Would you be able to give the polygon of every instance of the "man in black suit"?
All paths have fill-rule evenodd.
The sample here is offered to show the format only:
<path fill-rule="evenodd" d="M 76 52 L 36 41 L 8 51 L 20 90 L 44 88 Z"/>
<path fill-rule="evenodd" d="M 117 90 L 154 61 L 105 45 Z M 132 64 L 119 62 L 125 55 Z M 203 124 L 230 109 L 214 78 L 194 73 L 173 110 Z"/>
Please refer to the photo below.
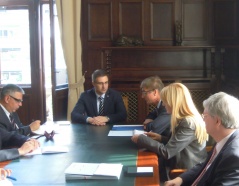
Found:
<path fill-rule="evenodd" d="M 40 122 L 41 121 L 37 120 L 33 122 L 29 125 L 28 126 L 24 126 L 21 122 L 16 111 L 22 106 L 24 91 L 22 88 L 14 84 L 7 84 L 2 88 L 0 102 L 0 128 L 4 129 L 8 131 L 15 131 L 19 133 L 20 134 L 28 136 L 32 131 L 37 130 L 40 126 Z"/>
<path fill-rule="evenodd" d="M 82 93 L 71 114 L 71 118 L 72 122 L 77 123 L 87 123 L 99 126 L 104 125 L 107 123 L 114 124 L 112 123 L 125 122 L 127 115 L 126 111 L 121 94 L 114 90 L 109 88 L 109 81 L 107 73 L 103 69 L 99 69 L 94 71 L 92 75 L 92 80 L 93 88 Z M 100 103 L 102 99 L 102 104 Z"/>
<path fill-rule="evenodd" d="M 0 161 L 4 161 L 14 159 L 26 154 L 33 150 L 34 150 L 39 147 L 39 143 L 38 141 L 34 139 L 30 139 L 27 137 L 14 132 L 9 132 L 5 130 L 1 129 L 0 130 Z M 2 148 L 6 148 L 7 149 L 2 149 Z"/>
<path fill-rule="evenodd" d="M 216 142 L 216 144 L 209 155 L 205 162 L 199 164 L 194 167 L 188 171 L 182 174 L 178 177 L 172 180 L 165 182 L 164 186 L 178 186 L 182 185 L 203 186 L 232 185 L 239 185 L 239 120 L 238 109 L 239 111 L 239 100 L 234 97 L 223 92 L 219 92 L 211 96 L 203 102 L 204 110 L 203 116 L 208 134 L 210 134 Z"/>
<path fill-rule="evenodd" d="M 170 123 L 171 115 L 167 113 L 167 112 L 161 100 L 160 95 L 160 91 L 163 89 L 164 85 L 160 78 L 157 76 L 152 76 L 143 80 L 140 85 L 142 96 L 145 100 L 148 105 L 154 105 L 155 109 L 147 115 L 146 119 L 143 123 L 144 127 L 145 130 L 149 132 L 150 131 L 160 134 L 164 136 L 169 136 L 170 134 Z"/>

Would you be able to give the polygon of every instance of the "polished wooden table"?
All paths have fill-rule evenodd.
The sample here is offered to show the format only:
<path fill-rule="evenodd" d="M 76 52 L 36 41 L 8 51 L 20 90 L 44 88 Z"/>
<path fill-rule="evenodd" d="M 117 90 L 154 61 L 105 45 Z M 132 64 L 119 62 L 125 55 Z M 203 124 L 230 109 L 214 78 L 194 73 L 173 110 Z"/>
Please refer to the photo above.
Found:
<path fill-rule="evenodd" d="M 13 170 L 12 176 L 17 178 L 17 181 L 12 181 L 14 185 L 39 185 L 43 186 L 50 185 L 84 185 L 89 186 L 93 185 L 102 186 L 128 186 L 139 185 L 141 186 L 146 185 L 155 186 L 159 185 L 159 181 L 158 160 L 156 154 L 149 152 L 140 152 L 135 144 L 131 141 L 131 137 L 109 137 L 108 132 L 113 127 L 109 125 L 100 127 L 82 124 L 73 124 L 66 126 L 60 126 L 60 134 L 55 134 L 53 140 L 47 140 L 44 136 L 38 139 L 42 146 L 50 146 L 54 145 L 65 146 L 69 147 L 69 153 L 49 154 L 20 157 L 19 159 L 1 163 L 2 166 L 7 164 L 5 167 Z M 123 169 L 119 180 L 76 180 L 66 181 L 64 173 L 65 169 L 73 162 L 98 163 L 123 163 Z M 127 177 L 124 173 L 127 166 L 154 166 L 154 177 Z"/>

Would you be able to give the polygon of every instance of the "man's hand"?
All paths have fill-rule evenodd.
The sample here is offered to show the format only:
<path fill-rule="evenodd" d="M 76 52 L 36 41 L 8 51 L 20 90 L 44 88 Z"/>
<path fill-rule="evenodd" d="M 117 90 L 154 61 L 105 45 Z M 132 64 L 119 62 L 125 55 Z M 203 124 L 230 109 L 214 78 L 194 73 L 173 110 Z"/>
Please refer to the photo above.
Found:
<path fill-rule="evenodd" d="M 145 119 L 144 123 L 143 121 L 144 129 L 145 131 L 146 129 L 146 125 L 154 120 L 150 119 Z"/>
<path fill-rule="evenodd" d="M 135 143 L 137 143 L 138 139 L 138 138 L 140 134 L 134 134 L 131 138 L 131 140 Z"/>
<path fill-rule="evenodd" d="M 89 117 L 88 122 L 93 125 L 102 126 L 106 125 L 106 122 L 107 118 L 103 116 L 99 116 L 91 118 L 90 119 Z"/>
<path fill-rule="evenodd" d="M 13 170 L 0 168 L 0 180 L 5 179 L 6 179 L 6 177 L 11 175 L 12 171 Z"/>
<path fill-rule="evenodd" d="M 183 181 L 182 178 L 178 177 L 175 178 L 175 179 L 168 181 L 167 180 L 164 184 L 164 186 L 180 186 L 181 185 Z"/>
<path fill-rule="evenodd" d="M 40 125 L 41 120 L 40 122 L 40 120 L 37 120 L 33 122 L 29 125 L 31 130 L 31 131 L 35 131 L 35 130 L 39 129 Z"/>
<path fill-rule="evenodd" d="M 36 149 L 40 146 L 39 142 L 35 139 L 31 139 L 27 141 L 18 149 L 20 155 L 24 155 Z"/>

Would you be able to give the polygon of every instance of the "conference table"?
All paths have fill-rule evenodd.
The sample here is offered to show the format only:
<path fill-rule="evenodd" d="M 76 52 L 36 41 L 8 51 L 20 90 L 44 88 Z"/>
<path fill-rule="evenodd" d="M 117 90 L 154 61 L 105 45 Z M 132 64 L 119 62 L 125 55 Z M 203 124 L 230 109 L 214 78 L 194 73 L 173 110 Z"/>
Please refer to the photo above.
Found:
<path fill-rule="evenodd" d="M 130 136 L 108 136 L 109 131 L 112 129 L 112 125 L 100 126 L 96 126 L 85 124 L 70 124 L 68 125 L 60 125 L 60 129 L 58 133 L 55 134 L 52 140 L 47 140 L 45 136 L 38 138 L 38 140 L 42 147 L 47 146 L 63 146 L 68 148 L 70 152 L 62 153 L 46 154 L 27 156 L 23 156 L 18 159 L 1 163 L 2 166 L 6 164 L 5 168 L 13 169 L 12 176 L 18 180 L 11 182 L 15 185 L 21 185 L 28 186 L 39 185 L 43 186 L 50 185 L 71 185 L 102 186 L 131 186 L 146 185 L 155 186 L 159 185 L 159 181 L 158 160 L 157 155 L 151 152 L 141 151 L 138 149 L 137 145 L 132 142 Z M 124 165 L 119 180 L 66 180 L 64 172 L 67 167 L 73 162 L 90 163 L 120 163 Z M 125 172 L 128 166 L 152 166 L 154 169 L 154 174 L 150 177 L 131 177 L 126 175 Z"/>

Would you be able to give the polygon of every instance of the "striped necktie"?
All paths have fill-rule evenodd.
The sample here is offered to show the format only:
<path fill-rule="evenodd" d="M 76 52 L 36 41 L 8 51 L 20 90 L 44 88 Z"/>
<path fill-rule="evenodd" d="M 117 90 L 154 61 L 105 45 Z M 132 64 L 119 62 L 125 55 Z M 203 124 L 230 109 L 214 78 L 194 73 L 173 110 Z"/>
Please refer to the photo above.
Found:
<path fill-rule="evenodd" d="M 201 172 L 199 176 L 197 178 L 193 183 L 192 186 L 196 186 L 207 170 L 208 168 L 211 164 L 214 159 L 214 157 L 216 154 L 216 145 L 213 150 L 213 152 L 208 162 L 204 168 Z"/>
<path fill-rule="evenodd" d="M 11 124 L 12 124 L 14 130 L 15 128 L 16 130 L 16 125 L 14 119 L 14 118 L 11 113 L 9 116 Z"/>
<path fill-rule="evenodd" d="M 103 101 L 103 97 L 99 96 L 101 97 L 98 97 L 100 103 L 99 106 L 99 111 L 98 115 L 101 116 L 105 115 L 104 114 Z"/>

